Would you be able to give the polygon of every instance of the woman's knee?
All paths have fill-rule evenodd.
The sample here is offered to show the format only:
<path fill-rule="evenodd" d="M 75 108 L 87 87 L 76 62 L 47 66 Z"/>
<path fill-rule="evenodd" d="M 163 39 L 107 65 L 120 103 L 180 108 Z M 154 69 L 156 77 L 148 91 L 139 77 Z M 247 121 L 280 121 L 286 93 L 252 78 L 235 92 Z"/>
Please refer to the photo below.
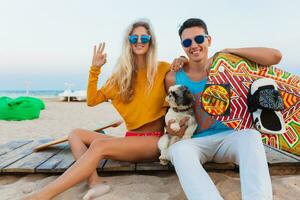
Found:
<path fill-rule="evenodd" d="M 89 151 L 94 153 L 102 157 L 103 158 L 108 158 L 110 154 L 110 146 L 112 145 L 108 144 L 112 141 L 100 139 L 95 139 L 91 144 L 89 147 Z"/>
<path fill-rule="evenodd" d="M 79 138 L 82 142 L 84 139 L 84 133 L 86 130 L 80 128 L 76 128 L 74 129 L 70 132 L 68 136 L 68 140 L 70 141 L 75 138 Z"/>
<path fill-rule="evenodd" d="M 78 128 L 73 129 L 70 133 L 69 132 L 68 139 L 71 139 L 75 137 L 79 137 L 80 132 L 82 132 L 82 129 Z"/>

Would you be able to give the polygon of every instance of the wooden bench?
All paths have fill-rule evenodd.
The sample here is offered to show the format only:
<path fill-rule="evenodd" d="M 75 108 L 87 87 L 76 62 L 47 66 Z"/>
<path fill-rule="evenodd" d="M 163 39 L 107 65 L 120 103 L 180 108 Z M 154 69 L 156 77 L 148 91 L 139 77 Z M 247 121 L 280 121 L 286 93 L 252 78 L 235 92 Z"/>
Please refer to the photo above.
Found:
<path fill-rule="evenodd" d="M 67 143 L 59 144 L 39 152 L 32 152 L 33 148 L 47 142 L 53 139 L 40 139 L 38 140 L 12 141 L 6 144 L 0 145 L 0 174 L 32 173 L 62 173 L 74 163 L 74 159 Z M 123 162 L 111 160 L 104 160 L 99 163 L 97 170 L 102 173 L 129 172 L 146 173 L 175 171 L 172 165 L 163 166 L 157 161 L 149 162 Z M 265 145 L 265 149 L 271 174 L 300 174 L 300 157 L 293 155 Z M 231 170 L 238 171 L 238 166 L 232 163 L 219 164 L 215 163 L 205 163 L 204 168 L 209 171 L 218 171 Z"/>

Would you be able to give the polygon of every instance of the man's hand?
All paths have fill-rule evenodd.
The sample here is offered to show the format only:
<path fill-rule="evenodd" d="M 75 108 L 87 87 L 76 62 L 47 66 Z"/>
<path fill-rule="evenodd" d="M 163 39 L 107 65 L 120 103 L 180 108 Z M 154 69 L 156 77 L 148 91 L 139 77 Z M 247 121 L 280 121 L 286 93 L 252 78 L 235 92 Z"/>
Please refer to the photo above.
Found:
<path fill-rule="evenodd" d="M 184 66 L 184 64 L 188 63 L 188 59 L 186 57 L 182 56 L 178 57 L 180 58 L 175 58 L 170 66 L 170 70 L 173 71 L 177 72 L 178 71 Z"/>
<path fill-rule="evenodd" d="M 185 131 L 187 128 L 186 122 L 189 120 L 189 117 L 184 117 L 186 118 L 181 119 L 179 123 L 180 127 L 180 130 L 179 131 L 175 131 L 171 129 L 171 125 L 176 122 L 174 121 L 176 120 L 170 120 L 168 121 L 166 129 L 168 134 L 173 135 L 171 136 L 175 136 L 182 137 L 184 135 Z"/>
<path fill-rule="evenodd" d="M 99 44 L 98 49 L 96 45 L 94 47 L 93 55 L 92 66 L 96 67 L 100 67 L 104 65 L 106 62 L 106 57 L 107 57 L 106 53 L 104 53 L 105 44 L 104 42 Z"/>

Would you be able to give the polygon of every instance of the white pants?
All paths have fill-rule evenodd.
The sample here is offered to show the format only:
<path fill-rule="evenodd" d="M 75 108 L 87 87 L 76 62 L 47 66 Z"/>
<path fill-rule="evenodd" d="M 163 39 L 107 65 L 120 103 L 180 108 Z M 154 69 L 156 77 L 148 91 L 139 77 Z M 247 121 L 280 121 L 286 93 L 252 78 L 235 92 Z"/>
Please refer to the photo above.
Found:
<path fill-rule="evenodd" d="M 233 162 L 239 165 L 240 176 L 242 195 L 243 200 L 272 200 L 272 188 L 266 157 L 260 134 L 258 131 L 250 129 L 246 129 L 239 131 L 230 130 L 214 135 L 180 141 L 172 145 L 169 149 L 169 159 L 173 164 L 183 189 L 186 195 L 189 200 L 216 200 L 223 199 L 207 173 L 201 165 L 208 161 L 213 161 L 217 163 Z"/>

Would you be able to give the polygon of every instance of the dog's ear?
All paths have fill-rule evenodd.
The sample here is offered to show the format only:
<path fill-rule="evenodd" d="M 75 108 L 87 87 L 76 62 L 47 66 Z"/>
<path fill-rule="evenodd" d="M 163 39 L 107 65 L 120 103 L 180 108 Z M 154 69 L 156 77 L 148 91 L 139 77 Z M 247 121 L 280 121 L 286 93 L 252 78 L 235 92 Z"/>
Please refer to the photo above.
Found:
<path fill-rule="evenodd" d="M 192 104 L 195 98 L 194 97 L 187 87 L 186 86 L 183 92 L 184 102 L 185 106 L 186 105 Z"/>
<path fill-rule="evenodd" d="M 188 98 L 192 98 L 194 97 L 193 96 L 188 88 L 189 87 L 183 86 L 182 85 L 183 90 L 182 88 L 183 94 L 183 96 L 190 97 Z M 191 96 L 192 96 L 192 97 L 191 97 Z"/>
<path fill-rule="evenodd" d="M 184 89 L 184 91 L 188 91 L 189 90 L 187 86 L 182 86 Z"/>
<path fill-rule="evenodd" d="M 192 99 L 189 93 L 186 93 L 186 95 L 184 95 L 182 100 L 182 104 L 186 106 L 192 104 L 193 102 L 193 97 Z"/>
<path fill-rule="evenodd" d="M 175 91 L 171 91 L 171 95 L 176 99 L 178 95 L 177 95 Z"/>
<path fill-rule="evenodd" d="M 188 90 L 187 89 L 186 93 L 185 93 L 188 98 L 189 98 L 193 101 L 195 101 L 195 98 L 193 94 Z"/>

